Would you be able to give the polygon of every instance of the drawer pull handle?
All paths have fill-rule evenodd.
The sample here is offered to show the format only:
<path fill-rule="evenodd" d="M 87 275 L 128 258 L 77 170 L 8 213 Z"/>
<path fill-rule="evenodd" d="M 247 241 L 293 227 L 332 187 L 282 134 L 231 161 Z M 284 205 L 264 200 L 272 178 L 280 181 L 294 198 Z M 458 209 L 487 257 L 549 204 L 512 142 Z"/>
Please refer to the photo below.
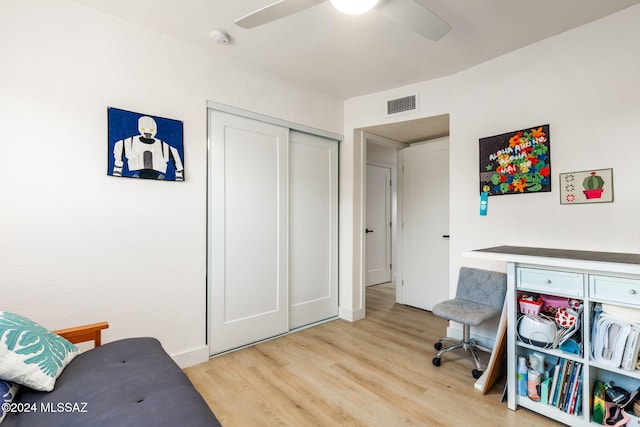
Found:
<path fill-rule="evenodd" d="M 552 281 L 549 279 L 545 279 L 544 283 L 545 282 L 547 284 L 551 284 Z"/>
<path fill-rule="evenodd" d="M 628 292 L 629 294 L 634 295 L 636 294 L 636 290 L 634 289 L 630 289 Z"/>

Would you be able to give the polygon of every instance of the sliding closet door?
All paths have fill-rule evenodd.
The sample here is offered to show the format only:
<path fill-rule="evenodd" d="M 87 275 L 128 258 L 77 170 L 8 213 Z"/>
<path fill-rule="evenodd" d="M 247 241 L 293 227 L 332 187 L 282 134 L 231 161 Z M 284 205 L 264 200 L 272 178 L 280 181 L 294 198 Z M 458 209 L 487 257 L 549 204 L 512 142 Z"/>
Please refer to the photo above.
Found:
<path fill-rule="evenodd" d="M 294 329 L 338 315 L 338 273 L 337 269 L 338 255 L 337 251 L 338 243 L 338 141 L 295 131 L 290 132 L 290 238 L 290 269 L 290 328 Z"/>
<path fill-rule="evenodd" d="M 288 180 L 289 129 L 246 118 L 211 110 L 210 115 L 209 202 L 209 232 L 210 333 L 210 352 L 214 354 L 284 333 L 288 331 Z"/>

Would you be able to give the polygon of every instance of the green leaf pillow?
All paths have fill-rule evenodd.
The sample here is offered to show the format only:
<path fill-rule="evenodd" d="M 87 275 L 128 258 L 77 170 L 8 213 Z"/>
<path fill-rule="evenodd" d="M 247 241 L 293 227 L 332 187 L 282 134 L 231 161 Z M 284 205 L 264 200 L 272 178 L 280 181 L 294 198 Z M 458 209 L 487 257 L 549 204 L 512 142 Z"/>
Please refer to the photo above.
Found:
<path fill-rule="evenodd" d="M 68 341 L 29 319 L 9 312 L 0 312 L 0 378 L 20 384 L 41 391 L 52 391 L 57 378 L 66 366 L 78 353 L 77 347 Z"/>

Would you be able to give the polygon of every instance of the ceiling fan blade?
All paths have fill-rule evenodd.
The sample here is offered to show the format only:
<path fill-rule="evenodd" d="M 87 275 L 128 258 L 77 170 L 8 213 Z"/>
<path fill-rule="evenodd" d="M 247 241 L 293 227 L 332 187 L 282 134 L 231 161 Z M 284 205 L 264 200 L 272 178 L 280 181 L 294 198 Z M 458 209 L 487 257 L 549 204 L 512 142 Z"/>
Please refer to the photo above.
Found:
<path fill-rule="evenodd" d="M 421 4 L 413 0 L 388 0 L 380 3 L 375 9 L 391 20 L 431 40 L 436 41 L 443 37 L 452 28 L 448 23 Z"/>
<path fill-rule="evenodd" d="M 325 1 L 326 0 L 280 0 L 275 2 L 234 21 L 235 24 L 243 28 L 250 29 L 276 20 L 293 14 Z"/>

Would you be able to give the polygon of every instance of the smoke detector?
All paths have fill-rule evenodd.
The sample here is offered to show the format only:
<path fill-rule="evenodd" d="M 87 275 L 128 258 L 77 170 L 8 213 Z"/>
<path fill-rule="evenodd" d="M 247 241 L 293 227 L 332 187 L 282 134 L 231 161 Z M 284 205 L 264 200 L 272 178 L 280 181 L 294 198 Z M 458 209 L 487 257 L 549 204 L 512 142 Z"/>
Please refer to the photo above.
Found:
<path fill-rule="evenodd" d="M 211 31 L 210 36 L 216 43 L 221 44 L 226 44 L 230 43 L 231 38 L 229 34 L 226 32 L 222 30 L 215 30 Z"/>

